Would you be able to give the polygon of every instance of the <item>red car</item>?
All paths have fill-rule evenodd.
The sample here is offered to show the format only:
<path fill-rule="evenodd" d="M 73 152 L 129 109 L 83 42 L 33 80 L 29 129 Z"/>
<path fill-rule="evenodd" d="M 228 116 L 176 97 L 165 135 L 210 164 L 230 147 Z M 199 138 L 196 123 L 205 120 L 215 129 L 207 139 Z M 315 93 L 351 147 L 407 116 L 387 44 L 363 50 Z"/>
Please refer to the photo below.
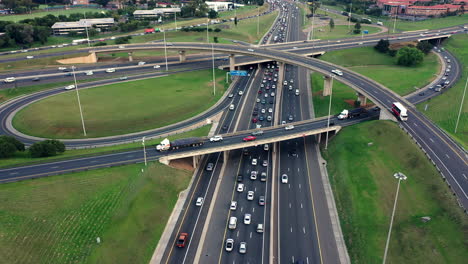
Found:
<path fill-rule="evenodd" d="M 184 248 L 188 240 L 189 235 L 187 234 L 189 233 L 180 233 L 178 237 L 178 239 L 176 245 L 176 246 L 180 248 Z"/>
<path fill-rule="evenodd" d="M 254 136 L 248 136 L 244 138 L 243 139 L 244 142 L 250 141 L 252 141 L 256 140 L 256 137 Z"/>
<path fill-rule="evenodd" d="M 262 94 L 262 91 L 260 90 L 259 89 L 258 94 Z"/>
<path fill-rule="evenodd" d="M 257 123 L 258 119 L 257 118 L 253 118 L 252 121 L 253 123 Z"/>

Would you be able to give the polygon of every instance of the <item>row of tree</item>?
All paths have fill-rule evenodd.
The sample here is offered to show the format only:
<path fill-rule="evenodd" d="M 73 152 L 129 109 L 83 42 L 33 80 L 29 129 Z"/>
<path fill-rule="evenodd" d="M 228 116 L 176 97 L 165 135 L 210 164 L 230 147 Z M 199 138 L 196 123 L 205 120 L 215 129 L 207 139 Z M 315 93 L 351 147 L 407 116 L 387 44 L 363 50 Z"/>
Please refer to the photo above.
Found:
<path fill-rule="evenodd" d="M 422 41 L 417 44 L 417 46 L 412 45 L 408 45 L 398 50 L 391 49 L 390 44 L 388 40 L 381 39 L 374 47 L 374 49 L 381 53 L 385 53 L 393 57 L 397 56 L 397 61 L 396 61 L 398 65 L 407 66 L 412 66 L 417 65 L 423 62 L 424 58 L 424 54 L 428 54 L 432 50 L 433 46 L 430 42 L 426 41 Z"/>
<path fill-rule="evenodd" d="M 65 145 L 61 142 L 57 140 L 45 140 L 43 141 L 34 143 L 28 150 L 31 157 L 35 158 L 39 157 L 43 157 L 54 156 L 61 153 L 65 152 Z M 25 152 L 25 145 L 21 142 L 15 138 L 11 136 L 4 136 L 0 136 L 0 158 L 8 158 L 13 157 L 16 152 Z"/>

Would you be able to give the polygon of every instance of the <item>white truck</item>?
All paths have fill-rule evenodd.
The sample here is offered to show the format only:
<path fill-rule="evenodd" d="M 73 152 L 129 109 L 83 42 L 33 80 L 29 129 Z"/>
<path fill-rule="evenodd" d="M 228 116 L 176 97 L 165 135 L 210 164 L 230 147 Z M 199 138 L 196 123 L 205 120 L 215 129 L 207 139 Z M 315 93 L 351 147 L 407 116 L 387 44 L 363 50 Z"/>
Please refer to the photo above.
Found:
<path fill-rule="evenodd" d="M 175 150 L 180 148 L 201 146 L 204 144 L 204 140 L 201 138 L 194 138 L 178 139 L 171 142 L 170 143 L 169 139 L 165 138 L 161 143 L 156 146 L 156 150 L 160 151 Z"/>

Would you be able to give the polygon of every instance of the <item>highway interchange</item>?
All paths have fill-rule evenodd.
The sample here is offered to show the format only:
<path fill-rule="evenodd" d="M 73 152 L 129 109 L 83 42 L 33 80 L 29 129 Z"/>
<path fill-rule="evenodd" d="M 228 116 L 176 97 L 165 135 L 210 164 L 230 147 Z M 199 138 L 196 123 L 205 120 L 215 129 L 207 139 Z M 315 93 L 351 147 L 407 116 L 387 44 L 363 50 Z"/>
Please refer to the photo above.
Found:
<path fill-rule="evenodd" d="M 165 263 L 189 263 L 193 260 L 203 263 L 254 263 L 293 262 L 299 259 L 312 263 L 339 263 L 337 246 L 334 242 L 334 235 L 321 181 L 316 147 L 313 137 L 295 139 L 270 145 L 269 151 L 265 151 L 262 146 L 249 148 L 248 156 L 241 150 L 210 154 L 203 157 L 188 196 L 182 216 L 177 222 L 166 250 L 162 257 Z M 370 97 L 385 111 L 393 101 L 397 101 L 399 97 L 372 81 L 338 66 L 296 55 L 305 52 L 353 47 L 361 45 L 374 45 L 380 37 L 369 37 L 360 44 L 355 40 L 344 40 L 331 44 L 327 42 L 316 42 L 312 48 L 309 42 L 270 46 L 278 50 L 263 49 L 253 54 L 246 47 L 219 44 L 213 47 L 218 51 L 274 58 L 278 61 L 286 62 L 284 76 L 275 69 L 272 74 L 278 73 L 277 82 L 267 80 L 266 85 L 276 85 L 276 96 L 263 97 L 267 90 L 260 87 L 270 70 L 265 63 L 252 68 L 248 77 L 239 78 L 232 90 L 233 98 L 225 97 L 221 103 L 196 119 L 168 128 L 142 133 L 137 136 L 123 135 L 111 143 L 123 142 L 141 139 L 142 134 L 148 136 L 176 130 L 204 119 L 220 111 L 224 111 L 216 133 L 229 133 L 256 128 L 252 120 L 254 111 L 272 108 L 272 122 L 264 121 L 260 123 L 264 126 L 279 124 L 283 121 L 292 122 L 314 118 L 311 108 L 306 81 L 307 72 L 304 68 L 292 65 L 301 65 L 325 74 L 329 73 L 331 69 L 340 68 L 345 76 L 336 78 Z M 458 196 L 460 203 L 467 209 L 466 153 L 410 104 L 420 102 L 438 93 L 428 89 L 408 98 L 406 104 L 410 110 L 410 120 L 399 124 L 412 135 L 437 165 Z M 0 182 L 5 182 L 86 169 L 104 167 L 114 164 L 142 162 L 142 151 L 134 151 L 39 165 L 0 170 Z M 290 42 L 303 40 L 298 12 L 292 4 L 286 4 L 279 15 L 288 17 L 285 41 Z M 18 106 L 47 95 L 64 92 L 62 87 L 13 104 L 1 108 L 2 134 L 12 134 L 5 120 Z M 177 234 L 182 231 L 191 233 L 188 247 L 180 249 L 174 247 Z M 108 143 L 108 138 L 79 141 L 66 141 L 68 147 Z M 182 71 L 189 67 L 209 67 L 209 60 L 202 63 L 188 61 L 172 68 Z M 172 49 L 196 49 L 207 50 L 202 45 L 173 43 Z M 267 173 L 267 182 L 249 179 L 251 170 Z M 312 129 L 326 126 L 326 120 L 318 120 L 303 125 L 303 129 Z M 235 251 L 229 253 L 224 250 L 225 240 L 229 237 L 235 239 Z M 235 134 L 230 141 L 228 136 L 222 144 L 234 144 L 251 132 Z M 227 222 L 234 214 L 238 219 L 237 227 L 234 231 L 227 229 Z M 238 174 L 243 174 L 243 182 L 247 189 L 242 192 L 236 191 Z M 247 254 L 239 254 L 237 250 L 239 241 L 246 241 L 248 246 Z M 149 149 L 148 158 L 153 161 L 164 154 Z M 252 224 L 244 226 L 243 219 L 246 212 L 252 214 Z M 289 176 L 289 184 L 281 184 L 278 177 L 285 173 Z M 255 229 L 257 223 L 265 224 L 265 232 L 259 235 Z M 450 76 L 452 84 L 458 77 L 459 68 L 454 68 Z M 255 191 L 254 201 L 249 201 L 245 198 L 247 190 Z M 204 205 L 197 208 L 194 204 L 197 197 L 205 197 Z M 161 44 L 135 45 L 143 49 L 161 47 Z M 238 202 L 236 211 L 228 210 L 231 199 Z M 293 90 L 286 89 L 281 82 L 285 80 L 290 84 L 293 79 Z M 260 195 L 265 196 L 266 206 L 259 205 L 257 200 Z M 213 171 L 206 171 L 204 166 L 209 163 L 215 164 Z M 404 37 L 410 40 L 421 38 L 420 33 Z M 256 97 L 268 99 L 265 105 L 256 102 Z M 285 133 L 284 128 L 279 126 L 272 134 Z M 236 106 L 234 111 L 226 110 L 231 103 Z M 252 165 L 252 158 L 258 158 L 259 165 Z M 27 143 L 33 143 L 34 139 L 21 138 Z M 296 96 L 294 90 L 300 88 L 300 96 Z M 264 159 L 268 162 L 266 168 L 261 165 Z M 93 85 L 99 85 L 110 81 L 104 80 Z M 253 60 L 246 57 L 235 61 Z M 150 75 L 160 75 L 165 73 L 161 71 Z M 243 91 L 245 95 L 239 96 L 238 91 Z M 448 29 L 447 33 L 453 34 L 453 29 Z M 279 34 L 277 26 L 274 34 Z M 137 72 L 143 70 L 135 66 Z M 347 120 L 349 124 L 357 121 Z M 269 132 L 261 137 L 270 136 Z M 290 50 L 290 54 L 281 51 Z M 341 121 L 333 119 L 336 124 Z"/>

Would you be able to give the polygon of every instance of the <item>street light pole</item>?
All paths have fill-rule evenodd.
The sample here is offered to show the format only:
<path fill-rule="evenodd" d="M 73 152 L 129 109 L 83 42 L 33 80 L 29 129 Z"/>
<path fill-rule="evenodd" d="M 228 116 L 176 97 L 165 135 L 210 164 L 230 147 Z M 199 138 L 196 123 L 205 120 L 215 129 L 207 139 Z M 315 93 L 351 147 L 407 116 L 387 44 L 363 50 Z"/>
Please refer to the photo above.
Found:
<path fill-rule="evenodd" d="M 332 99 L 332 95 L 333 79 L 333 75 L 331 75 L 330 93 L 328 115 L 327 127 L 326 138 L 325 149 L 327 149 L 328 145 L 328 141 L 329 131 L 328 131 L 330 124 L 331 107 Z"/>
<path fill-rule="evenodd" d="M 78 89 L 76 78 L 75 70 L 75 66 L 71 66 L 72 70 L 74 79 L 75 88 L 77 96 L 77 99 L 79 107 L 80 114 L 82 125 L 84 136 L 87 136 L 84 120 L 82 110 L 79 94 Z"/>
<path fill-rule="evenodd" d="M 166 71 L 168 71 L 168 65 L 167 52 L 166 37 L 165 33 L 165 29 L 163 29 L 164 45 L 165 57 Z"/>
<path fill-rule="evenodd" d="M 212 51 L 212 64 L 213 68 L 212 66 L 213 82 L 213 94 L 215 97 L 216 93 L 216 85 L 215 74 L 215 70 L 214 53 L 214 45 L 215 44 L 211 43 Z"/>
<path fill-rule="evenodd" d="M 393 29 L 393 33 L 395 33 L 396 25 L 397 14 L 395 14 L 394 23 Z"/>
<path fill-rule="evenodd" d="M 85 24 L 85 28 L 87 39 L 88 47 L 90 47 L 90 41 L 88 31 L 88 22 L 86 18 L 86 12 L 84 12 Z"/>
<path fill-rule="evenodd" d="M 257 23 L 257 37 L 259 34 L 259 26 L 260 12 L 260 6 L 258 6 L 258 10 Z"/>
<path fill-rule="evenodd" d="M 386 260 L 388 249 L 391 233 L 393 222 L 395 212 L 396 208 L 399 191 L 400 185 L 401 180 L 406 180 L 407 178 L 407 176 L 400 172 L 398 172 L 393 175 L 393 176 L 398 179 L 398 183 L 397 188 L 395 199 L 392 213 L 390 225 L 387 238 L 384 255 L 383 260 L 383 264 L 387 263 L 386 262 Z"/>
<path fill-rule="evenodd" d="M 207 29 L 206 27 L 207 35 L 207 43 L 211 42 L 209 40 L 209 33 L 208 29 L 209 23 L 210 21 L 208 16 L 207 19 Z"/>
<path fill-rule="evenodd" d="M 458 126 L 461 114 L 461 113 L 463 106 L 465 95 L 468 84 L 468 77 L 467 75 L 467 79 L 466 81 L 464 90 L 461 103 L 458 115 L 456 124 L 454 133 L 458 132 L 457 131 Z"/>
<path fill-rule="evenodd" d="M 145 145 L 145 136 L 144 138 L 143 136 L 142 141 L 144 156 L 144 161 L 146 167 L 147 165 L 147 159 Z"/>

